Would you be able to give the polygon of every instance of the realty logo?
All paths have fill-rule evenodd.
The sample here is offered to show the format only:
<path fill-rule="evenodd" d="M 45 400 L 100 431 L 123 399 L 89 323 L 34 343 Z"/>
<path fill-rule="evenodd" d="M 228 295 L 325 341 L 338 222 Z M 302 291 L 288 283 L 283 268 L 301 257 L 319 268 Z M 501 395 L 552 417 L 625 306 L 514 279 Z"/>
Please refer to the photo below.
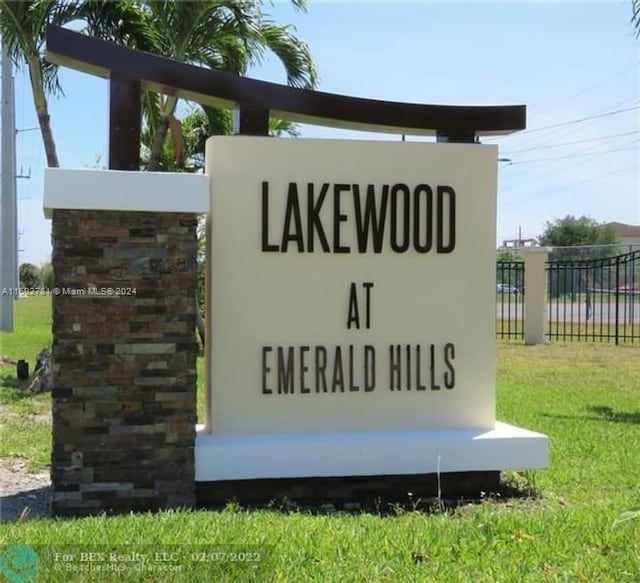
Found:
<path fill-rule="evenodd" d="M 4 579 L 10 583 L 30 583 L 34 580 L 38 573 L 39 563 L 39 558 L 34 549 L 29 546 L 21 544 L 7 546 L 0 556 L 0 571 L 4 577 Z"/>

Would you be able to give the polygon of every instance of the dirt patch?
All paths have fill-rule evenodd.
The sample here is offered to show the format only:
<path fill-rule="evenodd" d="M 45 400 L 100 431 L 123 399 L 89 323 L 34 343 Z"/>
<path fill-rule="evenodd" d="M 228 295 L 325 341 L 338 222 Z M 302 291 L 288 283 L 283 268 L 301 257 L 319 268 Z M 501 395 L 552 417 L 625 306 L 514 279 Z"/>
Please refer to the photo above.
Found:
<path fill-rule="evenodd" d="M 5 355 L 0 355 L 0 366 L 10 366 L 15 364 L 15 361 L 11 358 Z"/>

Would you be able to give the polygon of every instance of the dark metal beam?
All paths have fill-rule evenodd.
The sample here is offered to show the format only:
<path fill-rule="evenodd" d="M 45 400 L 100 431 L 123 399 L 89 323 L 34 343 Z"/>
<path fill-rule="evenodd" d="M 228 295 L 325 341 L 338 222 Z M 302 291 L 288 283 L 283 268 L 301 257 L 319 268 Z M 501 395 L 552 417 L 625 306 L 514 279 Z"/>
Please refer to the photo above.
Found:
<path fill-rule="evenodd" d="M 109 169 L 118 170 L 139 170 L 140 135 L 141 129 L 141 97 L 140 82 L 112 74 L 110 81 L 109 146 Z"/>
<path fill-rule="evenodd" d="M 269 110 L 259 106 L 248 104 L 239 104 L 234 112 L 234 123 L 233 134 L 241 135 L 267 136 L 269 129 Z"/>
<path fill-rule="evenodd" d="M 476 139 L 476 135 L 474 131 L 461 131 L 455 132 L 438 130 L 436 133 L 436 141 L 440 142 L 459 143 L 475 143 Z"/>
<path fill-rule="evenodd" d="M 187 99 L 222 108 L 233 108 L 238 104 L 255 106 L 290 121 L 341 128 L 415 135 L 435 135 L 437 130 L 449 135 L 491 135 L 509 133 L 526 128 L 526 107 L 522 105 L 498 106 L 454 106 L 391 102 L 299 89 L 194 66 L 86 36 L 63 28 L 48 26 L 47 31 L 47 60 L 88 73 L 108 78 L 116 76 L 139 80 L 142 88 Z"/>

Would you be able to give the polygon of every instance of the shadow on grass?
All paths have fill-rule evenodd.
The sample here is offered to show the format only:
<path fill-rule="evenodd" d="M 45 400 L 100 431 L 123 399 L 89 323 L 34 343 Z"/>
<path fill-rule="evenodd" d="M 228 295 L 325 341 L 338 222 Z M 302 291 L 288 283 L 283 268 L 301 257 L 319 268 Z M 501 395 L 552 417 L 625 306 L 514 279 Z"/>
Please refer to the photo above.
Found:
<path fill-rule="evenodd" d="M 616 423 L 625 423 L 640 424 L 640 411 L 632 412 L 617 412 L 608 406 L 591 406 L 586 409 L 592 413 L 596 414 L 601 419 Z"/>
<path fill-rule="evenodd" d="M 589 414 L 585 415 L 571 415 L 543 413 L 541 416 L 556 419 L 577 420 L 604 421 L 616 423 L 640 424 L 640 411 L 632 412 L 617 412 L 608 406 L 589 406 L 585 408 Z"/>
<path fill-rule="evenodd" d="M 14 388 L 18 388 L 18 381 L 14 374 L 6 370 L 1 372 L 0 373 L 0 387 Z"/>
<path fill-rule="evenodd" d="M 422 497 L 416 496 L 409 492 L 403 497 L 373 497 L 345 499 L 324 498 L 311 500 L 283 498 L 276 498 L 266 501 L 241 504 L 232 499 L 218 504 L 198 504 L 196 510 L 243 512 L 273 511 L 283 514 L 302 513 L 315 516 L 338 515 L 360 515 L 367 514 L 385 517 L 398 516 L 408 512 L 418 512 L 426 514 L 453 513 L 457 510 L 488 503 L 509 507 L 516 501 L 534 504 L 542 497 L 540 492 L 531 481 L 527 472 L 511 472 L 503 474 L 498 488 L 493 492 L 482 492 L 477 496 L 447 497 L 447 495 Z M 31 489 L 0 497 L 0 521 L 19 521 L 38 518 L 43 519 L 52 518 L 50 505 L 51 485 L 42 488 Z M 121 508 L 116 511 L 101 509 L 96 514 L 110 515 L 146 513 L 150 510 L 140 510 Z M 61 516 L 56 519 L 75 519 L 75 518 Z"/>
<path fill-rule="evenodd" d="M 517 500 L 524 502 L 536 502 L 542 497 L 541 492 L 535 487 L 535 476 L 528 472 L 504 472 L 497 487 L 486 492 L 480 491 L 475 494 L 455 496 L 445 490 L 439 495 L 426 495 L 422 496 L 412 493 L 376 496 L 371 493 L 354 492 L 351 496 L 343 495 L 333 498 L 329 487 L 324 497 L 317 490 L 312 498 L 290 496 L 275 496 L 269 499 L 259 500 L 260 492 L 255 490 L 251 500 L 228 496 L 226 501 L 199 501 L 198 510 L 230 510 L 255 511 L 268 510 L 283 513 L 301 512 L 314 515 L 349 514 L 372 514 L 378 516 L 394 516 L 408 512 L 419 512 L 427 514 L 444 513 L 452 513 L 462 508 L 490 502 L 495 504 L 508 506 Z"/>
<path fill-rule="evenodd" d="M 50 517 L 50 505 L 51 487 L 48 486 L 35 489 L 25 490 L 17 493 L 4 496 L 0 496 L 0 521 L 19 521 L 38 518 L 46 518 Z"/>

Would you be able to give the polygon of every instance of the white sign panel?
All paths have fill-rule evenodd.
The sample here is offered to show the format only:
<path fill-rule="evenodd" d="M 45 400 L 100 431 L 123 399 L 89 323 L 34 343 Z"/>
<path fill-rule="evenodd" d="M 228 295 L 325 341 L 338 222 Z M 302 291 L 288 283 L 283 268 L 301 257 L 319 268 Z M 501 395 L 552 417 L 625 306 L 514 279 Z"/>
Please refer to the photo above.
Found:
<path fill-rule="evenodd" d="M 495 224 L 497 147 L 481 145 L 235 137 L 213 137 L 207 144 L 207 172 L 212 178 L 210 269 L 212 273 L 208 322 L 212 405 L 210 426 L 214 435 L 285 434 L 452 429 L 493 429 L 495 422 Z"/>

